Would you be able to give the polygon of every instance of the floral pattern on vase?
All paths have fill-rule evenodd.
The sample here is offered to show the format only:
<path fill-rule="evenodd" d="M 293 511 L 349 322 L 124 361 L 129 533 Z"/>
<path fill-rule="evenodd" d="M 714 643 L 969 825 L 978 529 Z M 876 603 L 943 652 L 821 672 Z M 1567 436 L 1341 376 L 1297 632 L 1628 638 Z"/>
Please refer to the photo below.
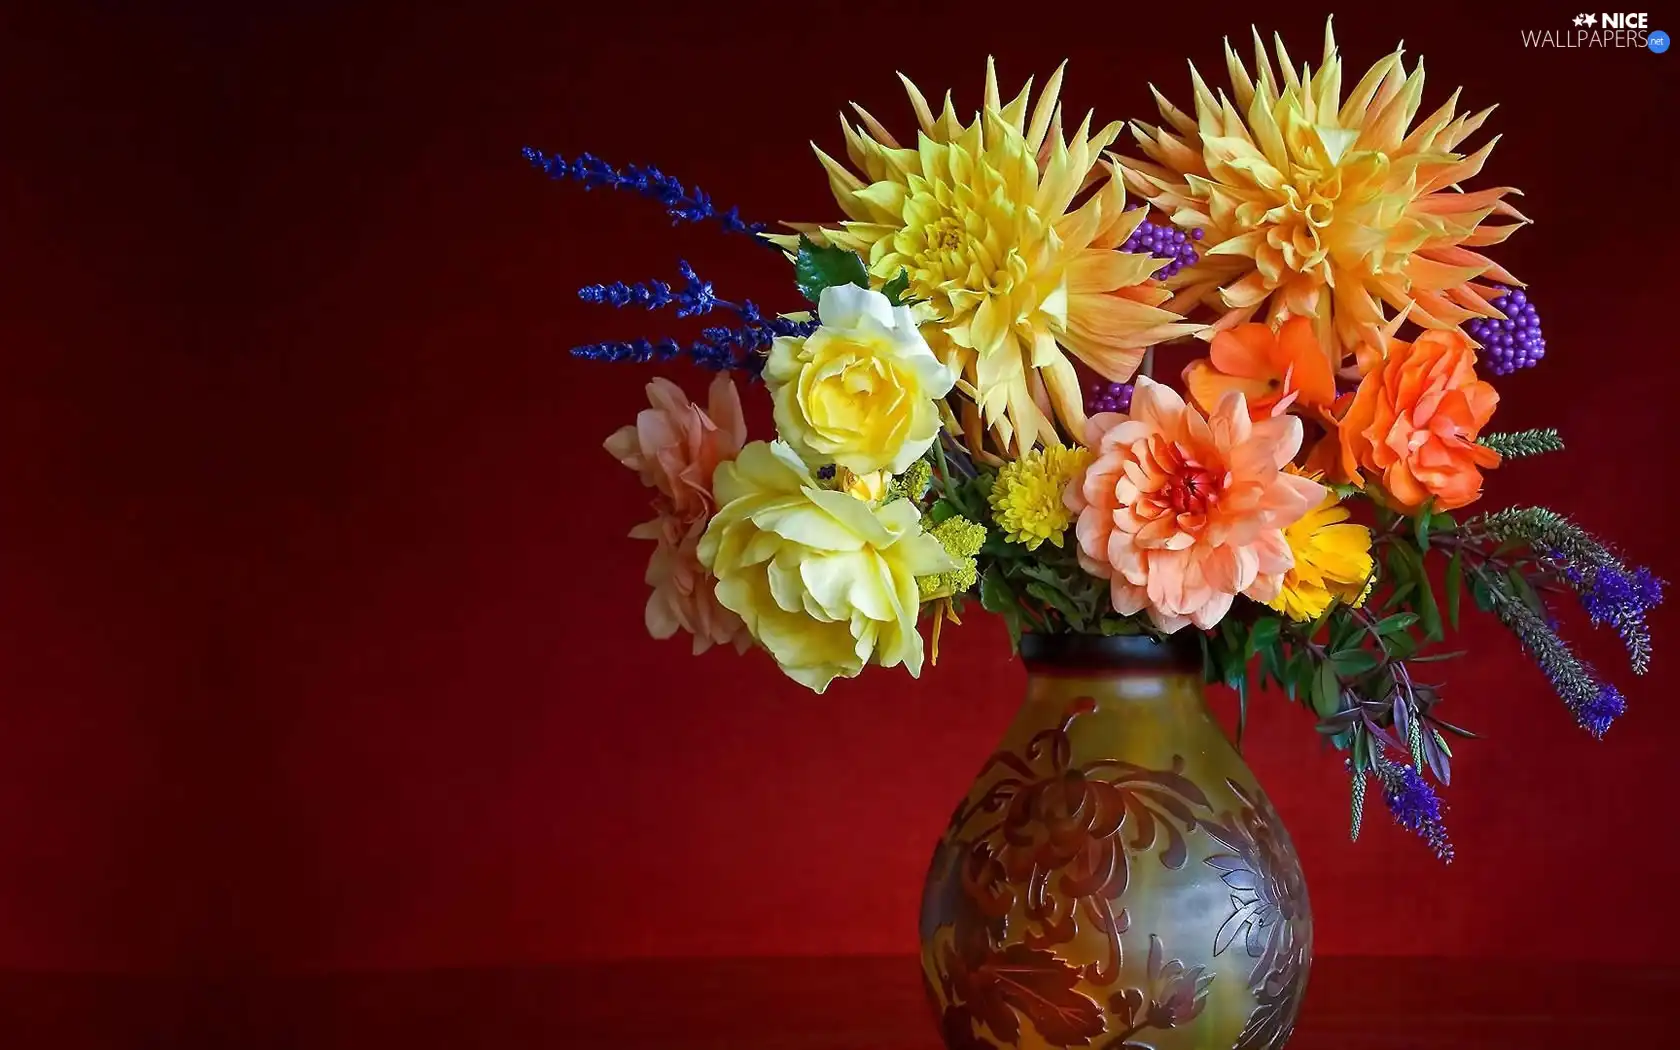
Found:
<path fill-rule="evenodd" d="M 1216 936 L 1213 953 L 1217 956 L 1238 945 L 1253 962 L 1248 983 L 1258 1002 L 1239 1038 L 1239 1050 L 1276 1050 L 1284 1045 L 1292 1031 L 1310 959 L 1311 927 L 1306 918 L 1306 894 L 1304 877 L 1294 852 L 1280 840 L 1281 822 L 1264 796 L 1251 796 L 1240 783 L 1227 781 L 1243 808 L 1226 823 L 1203 826 L 1228 851 L 1208 857 L 1205 864 L 1221 872 L 1223 882 L 1231 889 L 1231 911 Z"/>
<path fill-rule="evenodd" d="M 1163 688 L 1107 683 L 1105 674 L 1051 676 L 1029 686 L 1029 700 L 1002 746 L 988 758 L 937 847 L 924 891 L 921 928 L 925 987 L 948 1050 L 1042 1050 L 1085 1046 L 1101 1050 L 1277 1050 L 1290 1034 L 1310 959 L 1310 922 L 1300 870 L 1281 824 L 1202 702 L 1199 682 L 1186 672 L 1165 675 Z"/>

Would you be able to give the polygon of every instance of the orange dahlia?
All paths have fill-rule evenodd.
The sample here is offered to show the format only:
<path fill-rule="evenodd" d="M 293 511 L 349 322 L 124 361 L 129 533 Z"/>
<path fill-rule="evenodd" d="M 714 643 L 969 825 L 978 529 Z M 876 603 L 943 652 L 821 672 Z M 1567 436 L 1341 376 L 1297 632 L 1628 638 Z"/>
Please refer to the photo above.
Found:
<path fill-rule="evenodd" d="M 1452 330 L 1474 317 L 1504 317 L 1488 300 L 1500 293 L 1478 278 L 1518 285 L 1515 278 L 1474 249 L 1503 241 L 1527 219 L 1503 198 L 1520 192 L 1505 186 L 1464 193 L 1459 185 L 1479 173 L 1495 142 L 1467 156 L 1456 151 L 1492 111 L 1454 116 L 1458 94 L 1415 126 L 1424 80 L 1421 62 L 1407 72 L 1399 49 L 1375 64 L 1343 101 L 1341 64 L 1328 21 L 1320 68 L 1294 66 L 1280 39 L 1275 40 L 1279 74 L 1275 75 L 1257 31 L 1255 80 L 1228 44 L 1225 49 L 1234 98 L 1212 92 L 1193 68 L 1194 118 L 1156 94 L 1165 127 L 1135 124 L 1134 135 L 1147 161 L 1123 160 L 1127 184 L 1182 227 L 1202 230 L 1202 261 L 1167 280 L 1177 293 L 1168 308 L 1186 310 L 1200 302 L 1221 311 L 1215 329 L 1229 328 L 1260 315 L 1274 325 L 1287 316 L 1310 317 L 1334 365 L 1355 352 L 1368 367 L 1402 316 L 1424 328 Z M 1495 215 L 1517 221 L 1484 225 Z"/>

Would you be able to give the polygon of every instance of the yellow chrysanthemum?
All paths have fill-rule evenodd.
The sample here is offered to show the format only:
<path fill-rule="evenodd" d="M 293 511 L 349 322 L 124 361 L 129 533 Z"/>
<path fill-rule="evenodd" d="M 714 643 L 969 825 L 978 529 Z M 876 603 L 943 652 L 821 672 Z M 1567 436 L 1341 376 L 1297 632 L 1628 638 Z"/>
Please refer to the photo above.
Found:
<path fill-rule="evenodd" d="M 999 470 L 989 496 L 994 520 L 1004 531 L 1007 540 L 1035 550 L 1046 540 L 1058 548 L 1075 515 L 1064 502 L 1063 494 L 1070 482 L 1091 462 L 1092 452 L 1082 447 L 1053 446 L 1029 451 Z"/>
<path fill-rule="evenodd" d="M 1506 186 L 1462 193 L 1458 185 L 1479 173 L 1495 142 L 1466 157 L 1455 149 L 1479 128 L 1491 111 L 1454 116 L 1458 94 L 1408 132 L 1420 106 L 1424 76 L 1421 62 L 1407 73 L 1399 49 L 1376 64 L 1341 102 L 1341 62 L 1328 21 L 1321 67 L 1295 70 L 1280 38 L 1275 45 L 1282 81 L 1276 79 L 1257 31 L 1255 81 L 1227 42 L 1225 50 L 1234 99 L 1212 93 L 1192 66 L 1195 118 L 1155 94 L 1166 128 L 1137 124 L 1133 132 L 1149 162 L 1122 160 L 1128 185 L 1183 227 L 1203 230 L 1201 263 L 1168 279 L 1177 294 L 1168 307 L 1186 311 L 1199 302 L 1222 311 L 1216 330 L 1248 321 L 1262 310 L 1274 326 L 1290 315 L 1314 317 L 1321 344 L 1337 363 L 1353 352 L 1367 365 L 1404 318 L 1433 330 L 1455 328 L 1473 317 L 1504 317 L 1488 301 L 1500 293 L 1476 279 L 1521 283 L 1473 248 L 1500 243 L 1528 219 L 1502 198 L 1520 192 Z M 1482 225 L 1494 214 L 1517 222 Z"/>
<path fill-rule="evenodd" d="M 1084 417 L 1078 380 L 1064 348 L 1114 382 L 1131 378 L 1147 346 L 1196 331 L 1161 305 L 1171 295 L 1151 276 L 1162 263 L 1149 255 L 1116 252 L 1143 218 L 1144 209 L 1125 210 L 1125 188 L 1116 166 L 1100 157 L 1122 130 L 1118 121 L 1092 134 L 1088 115 L 1070 139 L 1064 138 L 1058 96 L 1062 73 L 1058 70 L 1028 117 L 1029 85 L 1009 104 L 1001 102 L 994 67 L 988 62 L 983 108 L 970 125 L 960 124 L 948 95 L 937 119 L 915 84 L 904 80 L 920 128 L 914 148 L 903 147 L 867 112 L 859 107 L 860 127 L 843 122 L 848 156 L 863 178 L 817 149 L 846 220 L 837 226 L 791 225 L 809 236 L 858 252 L 878 285 L 906 270 L 929 343 L 943 360 L 960 367 L 961 425 L 976 452 L 988 427 L 1001 449 L 1019 451 L 1059 440 L 1052 413 L 1070 437 L 1082 433 Z M 1102 184 L 1075 209 L 1074 201 L 1096 183 Z M 790 249 L 796 238 L 772 238 Z"/>
<path fill-rule="evenodd" d="M 1287 571 L 1279 595 L 1267 605 L 1296 621 L 1312 621 L 1334 601 L 1340 600 L 1356 607 L 1364 603 L 1375 568 L 1370 552 L 1371 534 L 1364 526 L 1347 522 L 1349 514 L 1332 491 L 1318 507 L 1284 529 L 1284 535 L 1294 557 L 1294 567 Z"/>

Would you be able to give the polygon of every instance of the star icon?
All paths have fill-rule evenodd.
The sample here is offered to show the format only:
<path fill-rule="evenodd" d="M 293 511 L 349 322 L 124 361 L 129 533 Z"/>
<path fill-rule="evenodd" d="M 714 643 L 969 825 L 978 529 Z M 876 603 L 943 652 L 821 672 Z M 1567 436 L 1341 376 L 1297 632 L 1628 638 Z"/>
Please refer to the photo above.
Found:
<path fill-rule="evenodd" d="M 1574 17 L 1573 22 L 1574 26 L 1581 26 L 1586 23 L 1587 17 L 1585 14 L 1579 14 Z"/>
<path fill-rule="evenodd" d="M 1597 21 L 1597 14 L 1585 14 L 1585 19 L 1587 26 L 1592 27 L 1596 25 Z"/>

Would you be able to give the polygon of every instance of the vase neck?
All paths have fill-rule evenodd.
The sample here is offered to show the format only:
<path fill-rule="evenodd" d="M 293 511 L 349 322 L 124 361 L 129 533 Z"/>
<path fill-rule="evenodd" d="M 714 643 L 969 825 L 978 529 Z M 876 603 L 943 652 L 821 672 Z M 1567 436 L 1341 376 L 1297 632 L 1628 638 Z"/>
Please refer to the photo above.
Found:
<path fill-rule="evenodd" d="M 1194 631 L 1180 631 L 1161 640 L 1145 635 L 1118 635 L 1114 636 L 1063 634 L 1054 635 L 1028 634 L 1021 639 L 1021 655 L 1029 673 L 1034 676 L 1057 676 L 1102 677 L 1144 674 L 1155 676 L 1200 675 L 1202 664 L 1200 644 Z"/>

